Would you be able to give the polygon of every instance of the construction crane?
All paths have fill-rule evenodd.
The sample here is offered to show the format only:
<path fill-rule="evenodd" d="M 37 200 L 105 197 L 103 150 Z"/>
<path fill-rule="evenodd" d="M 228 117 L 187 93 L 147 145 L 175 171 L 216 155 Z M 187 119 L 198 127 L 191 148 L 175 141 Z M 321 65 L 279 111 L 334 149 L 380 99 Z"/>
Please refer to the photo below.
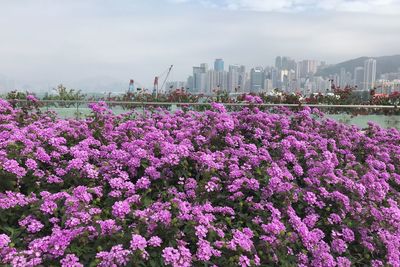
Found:
<path fill-rule="evenodd" d="M 131 79 L 129 84 L 128 91 L 130 93 L 132 93 L 133 92 L 134 94 L 134 81 L 135 80 Z"/>
<path fill-rule="evenodd" d="M 157 100 L 158 96 L 158 93 L 163 91 L 163 88 L 170 74 L 173 67 L 173 65 L 171 65 L 168 69 L 161 74 L 155 77 L 154 82 L 153 94 L 155 94 Z M 166 74 L 165 78 L 162 84 L 160 90 L 158 86 L 159 84 L 159 78 L 164 76 Z"/>
<path fill-rule="evenodd" d="M 145 91 L 145 89 L 141 83 L 140 83 L 136 80 L 130 79 L 129 84 L 128 91 L 126 92 L 131 93 L 137 94 L 135 93 L 141 93 Z M 140 86 L 136 88 L 136 85 Z"/>

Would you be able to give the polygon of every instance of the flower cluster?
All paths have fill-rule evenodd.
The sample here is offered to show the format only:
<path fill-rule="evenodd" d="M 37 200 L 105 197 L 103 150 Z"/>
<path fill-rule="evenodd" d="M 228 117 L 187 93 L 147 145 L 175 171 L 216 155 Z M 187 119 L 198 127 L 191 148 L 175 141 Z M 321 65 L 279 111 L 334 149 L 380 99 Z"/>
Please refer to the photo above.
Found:
<path fill-rule="evenodd" d="M 383 129 L 373 124 L 363 130 L 324 118 L 320 111 L 307 108 L 294 112 L 287 109 L 265 110 L 255 104 L 261 101 L 258 97 L 247 97 L 253 106 L 229 113 L 222 104 L 213 104 L 210 110 L 198 112 L 187 109 L 173 113 L 160 109 L 114 116 L 104 103 L 91 105 L 93 114 L 82 120 L 62 120 L 46 113 L 23 113 L 27 120 L 21 120 L 21 110 L 0 99 L 0 265 L 13 266 L 168 266 L 178 267 L 199 266 L 340 266 L 400 266 L 400 131 Z"/>

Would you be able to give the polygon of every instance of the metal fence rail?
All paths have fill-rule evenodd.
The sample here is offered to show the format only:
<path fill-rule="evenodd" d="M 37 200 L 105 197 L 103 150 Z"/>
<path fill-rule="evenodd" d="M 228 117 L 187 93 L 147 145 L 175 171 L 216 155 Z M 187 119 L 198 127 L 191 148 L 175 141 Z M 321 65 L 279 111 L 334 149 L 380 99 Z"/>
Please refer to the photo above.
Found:
<path fill-rule="evenodd" d="M 328 117 L 343 123 L 356 125 L 363 128 L 367 127 L 367 123 L 370 121 L 377 123 L 383 127 L 388 128 L 396 128 L 400 130 L 400 109 L 394 105 L 349 105 L 327 104 L 303 104 L 263 103 L 259 104 L 243 102 L 237 102 L 233 103 L 221 103 L 229 110 L 235 110 L 244 107 L 258 107 L 267 109 L 277 107 L 299 108 L 308 107 L 321 109 L 325 114 Z M 115 115 L 126 113 L 133 110 L 144 114 L 154 108 L 159 107 L 163 107 L 168 109 L 173 112 L 184 107 L 190 107 L 195 110 L 204 110 L 209 108 L 212 103 L 171 102 L 156 102 L 134 101 L 100 101 L 107 103 Z M 59 118 L 74 118 L 79 119 L 84 118 L 91 113 L 91 109 L 87 105 L 91 103 L 101 102 L 98 100 L 39 100 L 38 102 L 43 105 L 39 109 L 55 112 Z M 25 100 L 13 100 L 16 105 L 24 106 L 29 101 Z"/>
<path fill-rule="evenodd" d="M 396 109 L 399 107 L 395 105 L 349 105 L 327 104 L 291 104 L 259 103 L 261 104 L 253 103 L 248 103 L 244 102 L 236 103 L 224 103 L 220 102 L 225 106 L 230 106 L 247 107 L 251 106 L 266 107 L 303 107 L 326 108 L 353 108 L 376 109 Z M 211 106 L 212 103 L 201 103 L 179 102 L 144 102 L 122 101 L 105 101 L 73 100 L 39 100 L 38 103 L 49 104 L 53 103 L 60 104 L 87 104 L 99 102 L 104 102 L 108 104 L 115 105 L 119 105 L 148 106 L 173 106 L 171 105 L 180 106 Z M 29 101 L 25 100 L 12 100 L 12 101 L 24 103 Z"/>

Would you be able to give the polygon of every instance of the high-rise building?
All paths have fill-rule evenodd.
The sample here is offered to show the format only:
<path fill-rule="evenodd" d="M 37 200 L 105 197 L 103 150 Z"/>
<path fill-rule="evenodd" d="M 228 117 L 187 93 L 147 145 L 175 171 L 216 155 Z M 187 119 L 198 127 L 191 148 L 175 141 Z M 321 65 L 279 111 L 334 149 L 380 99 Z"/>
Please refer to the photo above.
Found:
<path fill-rule="evenodd" d="M 200 67 L 203 68 L 204 72 L 207 72 L 208 70 L 208 64 L 206 63 L 202 63 L 201 62 Z"/>
<path fill-rule="evenodd" d="M 247 82 L 248 77 L 246 71 L 246 69 L 244 65 L 241 65 L 240 68 L 238 80 L 238 92 L 245 92 L 246 80 Z"/>
<path fill-rule="evenodd" d="M 320 67 L 320 62 L 316 60 L 307 60 L 308 67 L 309 73 L 313 74 L 314 75 L 318 70 L 319 65 Z"/>
<path fill-rule="evenodd" d="M 280 56 L 276 57 L 275 62 L 275 68 L 280 69 L 282 69 L 282 58 L 283 57 Z"/>
<path fill-rule="evenodd" d="M 208 70 L 207 74 L 206 83 L 206 89 L 205 93 L 208 94 L 213 94 L 213 93 L 216 89 L 218 85 L 218 76 L 216 71 L 212 70 Z"/>
<path fill-rule="evenodd" d="M 284 69 L 286 70 L 281 70 L 280 74 L 281 86 L 282 84 L 281 89 L 282 89 L 287 92 L 293 92 L 296 88 L 297 82 L 296 78 L 296 74 L 295 70 L 291 69 L 290 70 Z"/>
<path fill-rule="evenodd" d="M 223 71 L 218 71 L 217 74 L 217 89 L 224 91 L 227 91 L 228 89 L 228 77 L 227 72 Z"/>
<path fill-rule="evenodd" d="M 203 68 L 199 67 L 193 67 L 193 72 L 192 91 L 196 93 L 200 92 L 201 88 L 201 75 Z"/>
<path fill-rule="evenodd" d="M 350 72 L 346 72 L 346 82 L 347 80 L 346 84 L 347 86 L 351 86 L 353 84 L 353 80 L 352 73 Z"/>
<path fill-rule="evenodd" d="M 312 88 L 312 93 L 326 93 L 326 90 L 330 88 L 330 84 L 329 79 L 324 79 L 323 77 L 319 76 L 315 77 L 313 77 L 312 80 L 313 85 Z"/>
<path fill-rule="evenodd" d="M 305 78 L 315 74 L 317 72 L 319 64 L 320 64 L 319 61 L 315 60 L 303 60 L 297 63 L 296 64 L 296 69 L 297 75 L 296 75 L 298 79 L 301 78 Z"/>
<path fill-rule="evenodd" d="M 296 64 L 295 60 L 294 60 L 289 57 L 283 56 L 284 57 L 278 56 L 275 61 L 275 66 L 277 69 L 284 70 L 296 70 Z"/>
<path fill-rule="evenodd" d="M 274 89 L 273 84 L 271 79 L 265 79 L 264 82 L 264 89 L 267 93 L 271 93 L 273 90 Z"/>
<path fill-rule="evenodd" d="M 330 79 L 332 80 L 332 85 L 334 85 L 336 87 L 340 86 L 340 77 L 337 73 L 333 75 L 330 75 Z"/>
<path fill-rule="evenodd" d="M 228 92 L 238 92 L 239 86 L 240 67 L 239 65 L 230 65 L 229 68 L 228 77 L 227 75 Z"/>
<path fill-rule="evenodd" d="M 399 80 L 400 78 L 400 72 L 392 72 L 390 73 L 385 73 L 381 74 L 381 79 L 391 81 L 395 80 Z"/>
<path fill-rule="evenodd" d="M 206 84 L 206 77 L 207 65 L 208 64 L 204 63 L 199 67 L 195 66 L 194 68 L 193 66 L 193 92 L 202 92 L 205 90 Z"/>
<path fill-rule="evenodd" d="M 189 76 L 187 79 L 186 84 L 186 88 L 188 91 L 193 93 L 194 92 L 193 87 L 194 89 L 194 80 L 193 76 Z"/>
<path fill-rule="evenodd" d="M 375 87 L 376 75 L 376 60 L 372 58 L 368 59 L 364 62 L 364 90 L 369 90 Z"/>
<path fill-rule="evenodd" d="M 347 82 L 346 73 L 346 69 L 342 67 L 340 70 L 340 84 L 339 84 L 341 88 L 344 88 L 346 86 Z"/>
<path fill-rule="evenodd" d="M 354 71 L 354 86 L 358 86 L 356 87 L 360 90 L 363 89 L 364 77 L 364 67 L 356 67 Z"/>
<path fill-rule="evenodd" d="M 214 70 L 218 72 L 220 72 L 224 71 L 224 63 L 223 59 L 215 59 L 214 66 Z"/>
<path fill-rule="evenodd" d="M 274 89 L 277 88 L 281 87 L 280 86 L 279 74 L 277 73 L 279 73 L 277 68 L 272 68 L 271 70 L 271 74 L 270 74 L 272 82 L 272 85 Z"/>
<path fill-rule="evenodd" d="M 259 92 L 263 89 L 264 75 L 264 71 L 262 67 L 251 68 L 250 79 L 250 92 L 255 93 Z"/>

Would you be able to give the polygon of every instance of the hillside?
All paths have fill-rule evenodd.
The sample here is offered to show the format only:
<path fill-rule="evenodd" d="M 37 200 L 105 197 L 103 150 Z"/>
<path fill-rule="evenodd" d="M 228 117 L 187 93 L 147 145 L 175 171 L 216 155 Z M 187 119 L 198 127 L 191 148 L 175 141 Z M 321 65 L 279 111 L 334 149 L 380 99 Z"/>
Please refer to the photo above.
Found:
<path fill-rule="evenodd" d="M 327 76 L 332 75 L 336 73 L 340 74 L 340 68 L 344 68 L 349 71 L 353 74 L 355 68 L 360 66 L 364 67 L 364 61 L 370 57 L 360 57 L 358 58 L 339 63 L 338 64 L 330 65 L 318 71 L 316 75 L 319 76 Z M 377 60 L 377 77 L 384 73 L 394 72 L 398 72 L 400 68 L 400 55 L 394 55 L 392 56 L 372 57 Z"/>

